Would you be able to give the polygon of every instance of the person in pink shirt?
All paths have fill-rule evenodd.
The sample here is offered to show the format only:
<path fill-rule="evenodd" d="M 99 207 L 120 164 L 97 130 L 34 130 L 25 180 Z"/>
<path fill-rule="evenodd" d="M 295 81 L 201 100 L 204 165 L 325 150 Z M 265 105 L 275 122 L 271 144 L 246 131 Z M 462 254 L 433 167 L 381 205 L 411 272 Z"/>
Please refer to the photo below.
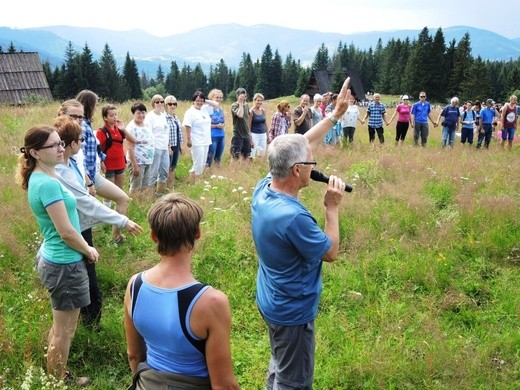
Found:
<path fill-rule="evenodd" d="M 388 123 L 392 122 L 396 115 L 398 116 L 396 128 L 395 146 L 402 146 L 406 137 L 408 129 L 411 124 L 413 129 L 413 123 L 410 115 L 412 107 L 409 104 L 409 96 L 404 94 L 401 98 L 401 102 L 396 108 L 393 114 Z"/>

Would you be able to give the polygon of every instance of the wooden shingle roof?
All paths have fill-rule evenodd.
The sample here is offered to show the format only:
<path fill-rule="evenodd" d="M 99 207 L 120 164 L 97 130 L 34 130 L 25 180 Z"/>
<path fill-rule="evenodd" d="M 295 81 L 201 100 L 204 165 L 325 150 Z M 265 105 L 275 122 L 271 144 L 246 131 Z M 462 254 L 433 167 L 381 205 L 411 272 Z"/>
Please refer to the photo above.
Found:
<path fill-rule="evenodd" d="M 0 53 L 0 104 L 6 104 L 17 105 L 24 104 L 30 96 L 35 95 L 46 100 L 52 100 L 52 95 L 39 57 L 37 53 Z"/>

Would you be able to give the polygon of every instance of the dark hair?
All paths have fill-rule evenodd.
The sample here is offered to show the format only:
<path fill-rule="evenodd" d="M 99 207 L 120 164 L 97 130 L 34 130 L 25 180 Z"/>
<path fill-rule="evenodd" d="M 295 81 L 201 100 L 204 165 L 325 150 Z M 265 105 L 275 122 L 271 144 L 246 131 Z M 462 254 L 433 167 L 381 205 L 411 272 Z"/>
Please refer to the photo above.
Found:
<path fill-rule="evenodd" d="M 146 107 L 143 103 L 139 102 L 138 102 L 134 104 L 133 104 L 131 108 L 132 115 L 133 113 L 134 115 L 136 111 L 140 111 L 145 112 L 147 111 Z"/>
<path fill-rule="evenodd" d="M 21 185 L 22 189 L 27 190 L 30 176 L 35 169 L 37 160 L 30 153 L 31 150 L 37 150 L 44 146 L 48 139 L 51 133 L 55 132 L 56 129 L 47 125 L 38 125 L 30 128 L 26 133 L 24 139 L 24 146 L 20 148 L 21 156 L 20 154 L 16 175 L 16 182 Z"/>
<path fill-rule="evenodd" d="M 205 100 L 206 100 L 206 97 L 204 93 L 200 91 L 197 91 L 192 95 L 192 99 L 191 99 L 193 102 L 198 98 Z"/>
<path fill-rule="evenodd" d="M 61 116 L 56 118 L 54 122 L 54 126 L 59 135 L 61 140 L 65 142 L 65 146 L 69 146 L 73 141 L 77 141 L 81 138 L 82 134 L 82 130 L 80 126 L 77 121 L 73 120 L 67 116 Z"/>
<path fill-rule="evenodd" d="M 203 214 L 202 208 L 196 203 L 182 194 L 176 193 L 171 193 L 162 197 L 153 205 L 148 213 L 147 219 L 151 229 L 157 240 L 157 252 L 161 255 L 173 255 L 184 248 L 190 250 L 194 248 L 199 232 L 199 227 Z"/>
<path fill-rule="evenodd" d="M 99 97 L 93 92 L 89 90 L 81 90 L 75 98 L 83 105 L 84 111 L 84 116 L 90 121 L 92 121 L 97 103 L 98 103 Z"/>

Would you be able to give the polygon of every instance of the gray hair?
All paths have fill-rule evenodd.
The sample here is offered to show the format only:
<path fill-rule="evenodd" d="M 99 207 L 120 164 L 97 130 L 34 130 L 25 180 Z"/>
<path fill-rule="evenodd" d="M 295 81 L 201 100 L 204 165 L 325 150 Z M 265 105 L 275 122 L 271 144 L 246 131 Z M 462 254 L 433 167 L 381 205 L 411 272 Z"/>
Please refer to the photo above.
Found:
<path fill-rule="evenodd" d="M 301 134 L 285 134 L 277 137 L 272 141 L 268 149 L 268 161 L 271 174 L 273 178 L 283 178 L 288 177 L 291 171 L 291 167 L 298 162 L 306 161 L 308 153 L 308 148 L 309 144 L 307 139 Z"/>
<path fill-rule="evenodd" d="M 453 103 L 458 104 L 459 102 L 459 98 L 457 97 L 453 97 L 452 99 L 451 97 L 451 101 L 452 105 Z"/>

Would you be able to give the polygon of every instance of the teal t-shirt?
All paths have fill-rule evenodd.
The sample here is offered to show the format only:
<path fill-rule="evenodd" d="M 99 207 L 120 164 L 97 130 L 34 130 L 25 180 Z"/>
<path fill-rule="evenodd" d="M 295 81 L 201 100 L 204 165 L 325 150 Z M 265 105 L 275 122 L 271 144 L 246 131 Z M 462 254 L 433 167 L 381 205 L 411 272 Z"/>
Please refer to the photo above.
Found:
<path fill-rule="evenodd" d="M 77 203 L 73 194 L 60 184 L 58 180 L 53 178 L 46 174 L 39 172 L 33 172 L 29 178 L 28 189 L 28 198 L 29 204 L 37 220 L 44 241 L 41 247 L 41 254 L 44 259 L 57 263 L 64 264 L 71 263 L 82 260 L 83 255 L 70 247 L 62 240 L 55 227 L 46 209 L 49 206 L 60 201 L 64 202 L 68 216 L 74 228 L 80 233 L 79 217 L 76 208 Z"/>

